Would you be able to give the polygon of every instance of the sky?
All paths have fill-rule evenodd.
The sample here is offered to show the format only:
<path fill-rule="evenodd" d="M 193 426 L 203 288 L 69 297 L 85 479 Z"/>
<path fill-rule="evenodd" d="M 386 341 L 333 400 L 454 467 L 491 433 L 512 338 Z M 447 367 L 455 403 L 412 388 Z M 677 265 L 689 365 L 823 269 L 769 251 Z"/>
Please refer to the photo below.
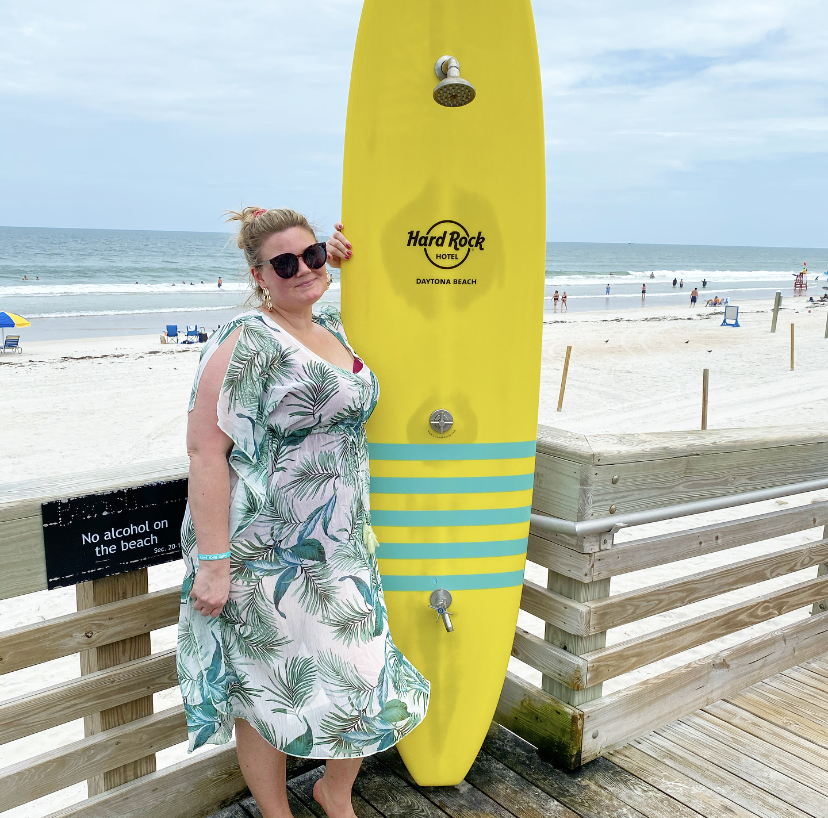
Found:
<path fill-rule="evenodd" d="M 0 224 L 24 226 L 223 231 L 222 211 L 240 205 L 293 206 L 325 228 L 338 219 L 349 72 L 361 7 L 359 0 L 142 0 L 132 3 L 92 0 L 29 0 L 0 6 Z M 828 190 L 828 3 L 812 0 L 534 0 L 543 87 L 546 148 L 548 241 L 570 241 L 828 247 L 825 195 Z"/>

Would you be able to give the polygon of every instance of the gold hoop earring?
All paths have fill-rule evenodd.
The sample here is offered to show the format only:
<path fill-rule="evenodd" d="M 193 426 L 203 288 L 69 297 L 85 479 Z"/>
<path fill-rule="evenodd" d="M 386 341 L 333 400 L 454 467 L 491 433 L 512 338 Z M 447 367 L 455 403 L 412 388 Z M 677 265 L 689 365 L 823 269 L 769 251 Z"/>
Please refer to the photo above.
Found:
<path fill-rule="evenodd" d="M 268 288 L 261 288 L 264 295 L 264 302 L 265 306 L 268 311 L 272 311 L 272 302 L 270 294 Z"/>
<path fill-rule="evenodd" d="M 327 285 L 326 289 L 329 289 L 334 279 L 332 274 L 329 270 L 327 273 Z"/>

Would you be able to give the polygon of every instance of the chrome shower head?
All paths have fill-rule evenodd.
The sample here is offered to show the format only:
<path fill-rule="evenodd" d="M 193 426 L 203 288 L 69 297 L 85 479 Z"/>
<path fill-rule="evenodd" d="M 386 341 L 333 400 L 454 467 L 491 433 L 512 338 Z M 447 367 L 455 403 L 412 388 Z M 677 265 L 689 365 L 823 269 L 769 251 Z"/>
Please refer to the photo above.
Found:
<path fill-rule="evenodd" d="M 473 85 L 460 77 L 459 63 L 453 56 L 447 55 L 440 58 L 435 65 L 435 73 L 442 81 L 433 89 L 433 98 L 440 105 L 446 107 L 461 107 L 467 105 L 475 99 L 476 91 Z"/>

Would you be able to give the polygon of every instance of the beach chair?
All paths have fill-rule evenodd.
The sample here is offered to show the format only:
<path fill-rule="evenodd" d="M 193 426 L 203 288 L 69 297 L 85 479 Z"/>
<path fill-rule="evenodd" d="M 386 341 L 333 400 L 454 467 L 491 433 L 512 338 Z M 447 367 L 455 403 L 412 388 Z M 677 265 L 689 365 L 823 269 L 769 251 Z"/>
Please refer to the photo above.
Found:
<path fill-rule="evenodd" d="M 735 306 L 725 305 L 724 319 L 721 326 L 727 326 L 740 327 L 738 320 L 739 307 Z"/>
<path fill-rule="evenodd" d="M 19 335 L 10 335 L 5 337 L 5 339 L 2 348 L 3 354 L 7 351 L 15 352 L 22 354 L 22 349 L 19 345 Z"/>
<path fill-rule="evenodd" d="M 190 344 L 195 343 L 199 340 L 198 336 L 199 334 L 197 325 L 192 325 L 194 326 L 187 325 L 186 329 L 186 333 L 184 343 Z"/>
<path fill-rule="evenodd" d="M 178 342 L 178 330 L 177 325 L 166 325 L 166 334 L 168 341 L 166 342 L 171 343 L 174 338 L 177 344 Z"/>

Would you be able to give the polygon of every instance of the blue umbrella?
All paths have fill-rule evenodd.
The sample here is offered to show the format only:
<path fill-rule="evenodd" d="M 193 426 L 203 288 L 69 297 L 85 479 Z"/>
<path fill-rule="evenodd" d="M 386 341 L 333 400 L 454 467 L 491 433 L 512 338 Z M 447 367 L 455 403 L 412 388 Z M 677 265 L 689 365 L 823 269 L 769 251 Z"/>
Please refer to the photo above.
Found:
<path fill-rule="evenodd" d="M 28 320 L 16 314 L 0 311 L 0 331 L 2 331 L 3 342 L 5 339 L 5 328 L 22 327 L 26 327 L 31 325 Z"/>

